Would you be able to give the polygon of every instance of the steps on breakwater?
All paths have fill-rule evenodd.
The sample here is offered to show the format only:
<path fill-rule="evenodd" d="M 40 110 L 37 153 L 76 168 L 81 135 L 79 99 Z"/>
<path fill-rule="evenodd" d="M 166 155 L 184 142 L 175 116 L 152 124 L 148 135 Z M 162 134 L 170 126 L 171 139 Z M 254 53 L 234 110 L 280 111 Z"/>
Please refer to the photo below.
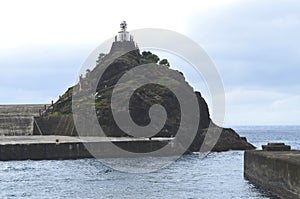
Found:
<path fill-rule="evenodd" d="M 33 117 L 35 116 L 39 116 L 39 111 L 44 109 L 45 105 L 39 104 L 27 104 L 25 105 L 0 105 L 0 136 L 7 135 L 31 135 L 33 132 Z"/>
<path fill-rule="evenodd" d="M 55 135 L 72 136 L 76 136 L 78 135 L 73 121 L 73 116 L 71 115 L 61 115 L 61 116 L 41 117 L 34 117 L 33 135 Z"/>
<path fill-rule="evenodd" d="M 244 174 L 245 178 L 262 188 L 267 190 L 273 193 L 281 198 L 289 199 L 295 199 L 300 198 L 300 151 L 296 150 L 289 150 L 290 147 L 280 144 L 276 144 L 272 144 L 264 145 L 264 150 L 252 151 L 245 151 L 244 158 Z"/>

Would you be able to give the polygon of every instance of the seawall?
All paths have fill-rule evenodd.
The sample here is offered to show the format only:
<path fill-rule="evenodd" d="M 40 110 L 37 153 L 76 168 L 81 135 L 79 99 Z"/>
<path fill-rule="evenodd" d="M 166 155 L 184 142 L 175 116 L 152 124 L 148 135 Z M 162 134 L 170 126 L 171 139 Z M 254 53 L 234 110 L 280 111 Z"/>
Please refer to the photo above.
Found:
<path fill-rule="evenodd" d="M 41 110 L 45 109 L 45 105 L 39 104 L 27 104 L 23 105 L 0 105 L 0 136 L 7 135 L 32 135 L 33 133 L 33 129 L 34 119 L 32 119 L 36 116 L 39 116 L 40 110 Z"/>
<path fill-rule="evenodd" d="M 288 199 L 295 199 L 300 198 L 300 151 L 292 150 L 294 151 L 263 151 L 245 151 L 244 158 L 244 174 L 245 178 L 262 188 L 269 191 L 273 193 L 281 198 Z"/>
<path fill-rule="evenodd" d="M 131 157 L 146 156 L 148 151 L 154 151 L 159 149 L 169 143 L 173 138 L 154 138 L 150 139 L 146 138 L 112 137 L 86 137 L 82 138 L 71 136 L 66 136 L 45 135 L 41 136 L 0 136 L 0 161 L 19 160 L 41 160 L 64 159 L 94 158 L 85 147 L 87 145 L 92 148 L 99 150 L 97 158 L 111 158 L 126 157 L 119 153 L 108 150 L 111 143 L 124 150 L 133 152 Z M 162 154 L 165 155 L 173 155 L 171 154 Z"/>

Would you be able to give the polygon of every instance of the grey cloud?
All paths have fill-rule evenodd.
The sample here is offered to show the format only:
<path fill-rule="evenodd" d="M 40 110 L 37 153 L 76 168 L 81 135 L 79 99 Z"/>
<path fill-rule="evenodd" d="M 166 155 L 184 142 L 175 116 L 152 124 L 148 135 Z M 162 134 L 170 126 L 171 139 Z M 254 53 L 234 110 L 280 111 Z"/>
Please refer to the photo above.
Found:
<path fill-rule="evenodd" d="M 0 82 L 0 90 L 1 92 L 0 103 L 35 103 L 39 102 L 50 103 L 49 99 L 57 99 L 67 88 L 75 83 L 78 71 L 86 56 L 90 51 L 87 46 L 73 46 L 71 47 L 66 45 L 64 46 L 27 46 L 8 52 L 2 52 L 0 55 L 0 71 L 1 75 Z"/>
<path fill-rule="evenodd" d="M 288 87 L 292 84 L 300 84 L 298 77 L 300 70 L 300 40 L 298 36 L 300 32 L 300 16 L 299 12 L 300 6 L 300 2 L 296 1 L 240 1 L 240 2 L 216 13 L 210 13 L 211 17 L 207 21 L 201 20 L 201 14 L 192 18 L 190 25 L 190 36 L 202 43 L 204 47 L 215 62 L 221 73 L 227 87 L 241 86 L 250 87 L 248 86 L 272 88 Z"/>

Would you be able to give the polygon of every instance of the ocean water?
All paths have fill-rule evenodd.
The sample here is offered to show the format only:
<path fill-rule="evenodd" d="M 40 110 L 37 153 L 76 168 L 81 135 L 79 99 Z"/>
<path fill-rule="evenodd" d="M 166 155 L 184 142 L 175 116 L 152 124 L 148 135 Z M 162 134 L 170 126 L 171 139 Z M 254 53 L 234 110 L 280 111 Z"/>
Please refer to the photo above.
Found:
<path fill-rule="evenodd" d="M 249 199 L 262 199 L 275 198 L 271 194 L 259 189 L 243 178 L 243 151 L 227 151 L 229 152 L 211 153 L 204 159 L 199 158 L 199 154 L 185 155 L 169 166 L 154 172 L 142 174 L 133 174 L 114 170 L 104 165 L 97 160 L 93 159 L 50 161 L 16 161 L 0 162 L 0 198 L 69 198 L 173 198 L 178 198 L 229 199 L 234 198 L 238 199 L 242 198 Z M 300 126 L 235 126 L 234 129 L 242 136 L 247 137 L 248 141 L 257 146 L 264 144 L 270 141 L 277 142 L 284 142 L 291 145 L 293 149 L 300 149 L 300 144 L 298 141 L 300 137 Z"/>

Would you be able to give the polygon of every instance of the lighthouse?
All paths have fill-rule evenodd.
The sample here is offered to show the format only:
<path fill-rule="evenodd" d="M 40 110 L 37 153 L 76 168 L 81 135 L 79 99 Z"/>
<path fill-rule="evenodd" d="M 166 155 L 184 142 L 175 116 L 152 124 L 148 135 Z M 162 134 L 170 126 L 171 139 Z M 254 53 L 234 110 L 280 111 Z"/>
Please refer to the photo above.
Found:
<path fill-rule="evenodd" d="M 111 53 L 118 51 L 122 51 L 127 50 L 125 51 L 131 50 L 129 51 L 135 50 L 139 49 L 138 48 L 133 39 L 133 37 L 127 30 L 127 25 L 126 21 L 122 21 L 120 24 L 120 29 L 121 29 L 115 37 L 115 40 L 112 45 L 110 52 Z"/>
<path fill-rule="evenodd" d="M 116 35 L 115 41 L 121 41 L 119 42 L 128 41 L 133 41 L 133 38 L 127 30 L 127 25 L 126 21 L 122 21 L 120 25 L 121 31 L 119 31 L 117 37 Z"/>

